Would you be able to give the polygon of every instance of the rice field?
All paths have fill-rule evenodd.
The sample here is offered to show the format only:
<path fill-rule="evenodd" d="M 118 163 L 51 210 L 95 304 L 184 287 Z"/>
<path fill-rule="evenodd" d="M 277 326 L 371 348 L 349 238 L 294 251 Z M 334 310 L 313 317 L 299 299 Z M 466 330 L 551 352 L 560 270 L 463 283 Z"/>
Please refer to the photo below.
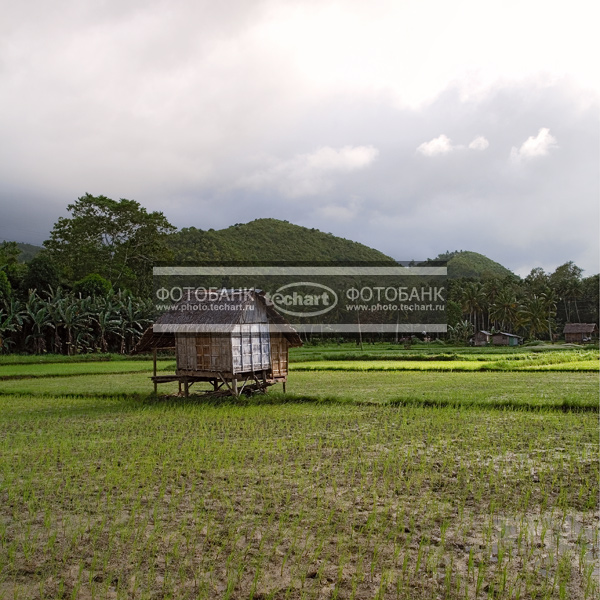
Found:
<path fill-rule="evenodd" d="M 163 385 L 164 397 L 152 397 L 148 360 L 0 366 L 0 598 L 251 598 L 255 599 L 314 598 L 452 598 L 598 598 L 599 559 L 598 372 L 538 370 L 569 363 L 542 357 L 532 373 L 526 361 L 505 353 L 492 362 L 520 363 L 518 370 L 384 370 L 389 361 L 343 360 L 346 370 L 325 368 L 336 360 L 295 361 L 285 395 L 278 391 L 237 401 L 174 397 L 175 386 Z M 173 360 L 160 361 L 161 370 L 173 370 Z M 375 362 L 381 370 L 357 368 Z M 301 370 L 308 362 L 321 369 Z M 464 360 L 477 366 L 486 361 Z"/>

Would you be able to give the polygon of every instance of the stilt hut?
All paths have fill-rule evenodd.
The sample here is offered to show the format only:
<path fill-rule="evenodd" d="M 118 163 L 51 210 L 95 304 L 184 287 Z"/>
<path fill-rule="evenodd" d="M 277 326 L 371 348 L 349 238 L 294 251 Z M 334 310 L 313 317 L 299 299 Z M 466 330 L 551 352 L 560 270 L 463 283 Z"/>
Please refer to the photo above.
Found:
<path fill-rule="evenodd" d="M 473 335 L 470 339 L 472 345 L 477 346 L 485 346 L 489 344 L 493 335 L 490 331 L 480 330 Z"/>
<path fill-rule="evenodd" d="M 495 346 L 517 346 L 522 343 L 523 339 L 522 337 L 514 334 L 503 332 L 498 332 L 493 334 L 492 339 L 492 344 Z"/>
<path fill-rule="evenodd" d="M 175 305 L 157 319 L 153 327 L 146 330 L 133 353 L 153 352 L 154 370 L 152 378 L 155 394 L 159 383 L 178 381 L 180 392 L 187 396 L 192 385 L 197 382 L 207 382 L 211 384 L 213 393 L 237 395 L 263 390 L 276 383 L 282 383 L 285 390 L 288 372 L 288 348 L 302 345 L 299 335 L 284 318 L 276 312 L 273 305 L 259 290 L 222 290 L 213 295 L 213 299 L 201 301 L 194 300 L 193 304 L 182 302 Z M 156 364 L 158 350 L 174 350 L 176 357 L 176 372 L 171 375 L 157 375 Z"/>
<path fill-rule="evenodd" d="M 579 344 L 592 341 L 598 334 L 598 328 L 596 323 L 567 323 L 564 327 L 563 334 L 564 332 L 565 342 Z"/>

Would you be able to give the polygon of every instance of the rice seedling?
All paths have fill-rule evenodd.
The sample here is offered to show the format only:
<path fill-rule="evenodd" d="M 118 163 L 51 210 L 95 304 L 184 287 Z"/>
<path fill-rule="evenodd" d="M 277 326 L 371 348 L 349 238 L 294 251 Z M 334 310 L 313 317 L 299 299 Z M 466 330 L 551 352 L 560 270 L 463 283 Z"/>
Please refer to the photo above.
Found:
<path fill-rule="evenodd" d="M 149 397 L 146 373 L 128 372 L 108 377 L 98 374 L 2 381 L 0 400 L 0 598 L 324 598 L 595 598 L 598 593 L 598 494 L 597 375 L 584 373 L 296 372 L 290 380 L 290 395 L 274 394 L 237 401 Z"/>

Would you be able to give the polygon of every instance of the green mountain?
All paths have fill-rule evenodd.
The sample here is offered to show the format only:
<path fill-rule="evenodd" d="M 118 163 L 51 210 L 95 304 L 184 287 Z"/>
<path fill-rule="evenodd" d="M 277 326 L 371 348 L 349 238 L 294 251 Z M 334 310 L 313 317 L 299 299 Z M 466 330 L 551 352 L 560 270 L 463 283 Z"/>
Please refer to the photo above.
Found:
<path fill-rule="evenodd" d="M 16 244 L 20 252 L 17 259 L 19 263 L 26 263 L 32 260 L 43 248 L 40 246 L 33 245 L 28 243 L 16 242 Z"/>
<path fill-rule="evenodd" d="M 222 230 L 212 230 L 205 231 L 194 228 L 185 228 L 170 237 L 170 243 L 175 255 L 175 262 L 216 261 L 296 261 L 389 262 L 393 262 L 393 259 L 378 251 L 362 244 L 313 229 L 300 226 L 276 219 L 258 219 L 245 224 L 237 224 Z"/>
<path fill-rule="evenodd" d="M 193 227 L 185 228 L 170 236 L 170 245 L 174 252 L 174 262 L 231 261 L 259 261 L 270 262 L 299 260 L 309 262 L 329 261 L 350 262 L 394 262 L 392 258 L 377 250 L 353 241 L 277 219 L 263 218 L 244 224 L 237 224 L 221 230 L 201 230 Z M 480 279 L 513 276 L 512 272 L 500 264 L 479 253 L 463 250 L 439 254 L 434 260 L 444 260 L 448 262 L 448 274 L 451 279 L 470 277 Z M 21 251 L 19 263 L 29 262 L 42 248 L 35 245 L 20 242 L 16 244 Z"/>
<path fill-rule="evenodd" d="M 434 260 L 445 260 L 448 264 L 448 274 L 449 278 L 454 279 L 465 277 L 480 279 L 503 278 L 514 275 L 509 269 L 481 254 L 474 252 L 462 251 L 446 252 L 441 254 Z"/>
<path fill-rule="evenodd" d="M 26 243 L 17 242 L 17 245 L 21 251 L 21 253 L 18 258 L 19 262 L 26 263 L 32 260 L 42 249 L 42 247 Z"/>
<path fill-rule="evenodd" d="M 170 245 L 174 252 L 174 262 L 231 261 L 259 261 L 270 262 L 299 260 L 309 262 L 315 261 L 366 262 L 394 262 L 392 258 L 379 251 L 359 243 L 319 231 L 276 219 L 264 218 L 244 224 L 237 224 L 221 230 L 201 230 L 193 227 L 185 228 L 170 236 Z M 498 263 L 479 253 L 468 251 L 443 252 L 435 260 L 448 260 L 448 274 L 450 278 L 472 277 L 480 279 L 513 276 L 512 272 Z"/>

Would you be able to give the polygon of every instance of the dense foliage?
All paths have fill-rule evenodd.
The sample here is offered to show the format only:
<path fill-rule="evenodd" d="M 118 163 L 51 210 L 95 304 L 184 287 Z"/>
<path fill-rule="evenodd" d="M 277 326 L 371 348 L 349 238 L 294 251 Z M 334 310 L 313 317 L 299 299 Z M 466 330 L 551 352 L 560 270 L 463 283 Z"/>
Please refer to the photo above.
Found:
<path fill-rule="evenodd" d="M 377 263 L 395 263 L 392 258 L 362 244 L 275 219 L 260 219 L 217 231 L 188 228 L 176 231 L 161 212 L 148 212 L 134 200 L 116 200 L 87 194 L 68 206 L 71 217 L 59 218 L 43 248 L 26 247 L 30 260 L 23 265 L 22 244 L 4 242 L 0 244 L 0 352 L 65 353 L 100 351 L 127 352 L 154 316 L 150 300 L 151 268 L 156 262 L 247 261 L 270 263 L 282 261 Z M 583 278 L 581 269 L 571 261 L 548 273 L 537 267 L 523 280 L 501 265 L 476 252 L 456 251 L 440 254 L 435 260 L 448 260 L 449 288 L 447 308 L 448 336 L 454 342 L 467 343 L 471 335 L 479 329 L 515 333 L 529 339 L 555 339 L 566 322 L 598 322 L 599 290 L 598 275 Z"/>
<path fill-rule="evenodd" d="M 439 261 L 447 261 L 448 271 L 448 275 L 450 279 L 470 278 L 484 279 L 502 279 L 513 275 L 511 271 L 500 264 L 479 253 L 460 250 L 462 251 L 446 252 L 441 254 L 434 260 Z"/>
<path fill-rule="evenodd" d="M 147 293 L 150 289 L 151 270 L 154 262 L 171 258 L 166 237 L 176 230 L 161 212 L 147 212 L 137 201 L 124 199 L 117 201 L 101 196 L 95 197 L 87 194 L 68 206 L 71 218 L 59 218 L 44 246 L 65 277 L 72 281 L 80 279 L 92 273 L 97 273 L 108 280 L 115 286 L 129 289 L 136 293 Z"/>
<path fill-rule="evenodd" d="M 539 268 L 534 269 L 524 280 L 514 276 L 498 279 L 479 280 L 463 278 L 450 281 L 449 306 L 449 324 L 456 340 L 466 340 L 475 331 L 481 329 L 501 331 L 518 334 L 531 339 L 553 339 L 562 332 L 562 326 L 568 322 L 578 322 L 597 323 L 599 298 L 598 275 L 581 278 L 582 271 L 572 261 L 560 266 L 552 273 L 547 273 Z"/>
<path fill-rule="evenodd" d="M 378 251 L 359 243 L 345 239 L 314 229 L 310 229 L 275 219 L 258 219 L 246 224 L 237 224 L 225 229 L 204 231 L 192 227 L 184 229 L 169 237 L 169 244 L 173 251 L 175 260 L 180 262 L 189 261 L 217 261 L 221 260 L 234 261 L 288 261 L 325 262 L 330 261 L 349 262 L 353 261 L 366 262 L 393 262 L 393 259 Z"/>
<path fill-rule="evenodd" d="M 24 301 L 16 298 L 0 302 L 0 350 L 6 352 L 22 352 L 68 354 L 97 351 L 102 352 L 110 351 L 124 353 L 131 351 L 146 327 L 152 323 L 153 306 L 150 301 L 137 298 L 128 293 L 110 291 L 105 295 L 83 297 L 58 287 L 43 297 L 33 290 Z"/>

